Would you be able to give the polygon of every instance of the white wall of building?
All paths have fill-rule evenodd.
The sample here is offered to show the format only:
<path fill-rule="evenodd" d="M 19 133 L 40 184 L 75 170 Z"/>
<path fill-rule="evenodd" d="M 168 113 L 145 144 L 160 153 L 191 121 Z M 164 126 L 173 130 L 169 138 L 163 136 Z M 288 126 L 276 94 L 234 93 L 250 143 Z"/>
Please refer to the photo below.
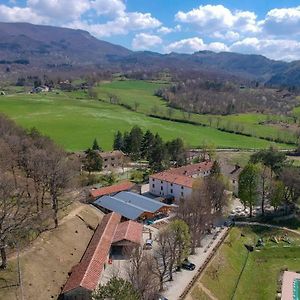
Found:
<path fill-rule="evenodd" d="M 190 197 L 192 193 L 192 188 L 172 183 L 166 182 L 168 181 L 163 181 L 156 179 L 150 177 L 149 182 L 149 189 L 150 193 L 154 195 L 159 197 L 160 196 L 165 197 L 163 196 L 172 195 L 177 200 L 181 199 L 181 198 L 185 199 Z"/>

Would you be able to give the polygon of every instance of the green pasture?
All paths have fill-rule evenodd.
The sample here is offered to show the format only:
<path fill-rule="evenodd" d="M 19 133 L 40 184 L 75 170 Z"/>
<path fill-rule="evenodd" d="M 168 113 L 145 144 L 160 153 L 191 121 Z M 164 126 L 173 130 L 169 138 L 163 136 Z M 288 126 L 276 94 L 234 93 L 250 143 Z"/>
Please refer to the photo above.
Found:
<path fill-rule="evenodd" d="M 284 122 L 289 123 L 293 121 L 292 118 L 284 116 L 268 115 L 257 113 L 252 113 L 224 116 L 199 114 L 183 112 L 182 110 L 168 107 L 166 102 L 158 97 L 154 96 L 154 92 L 161 87 L 166 87 L 167 84 L 156 83 L 138 80 L 126 80 L 122 81 L 115 81 L 102 83 L 97 86 L 96 89 L 99 99 L 109 102 L 109 100 L 112 95 L 117 97 L 120 104 L 124 104 L 128 105 L 133 109 L 140 113 L 149 114 L 181 120 L 186 120 L 206 125 L 213 128 L 224 127 L 233 131 L 237 132 L 241 131 L 248 134 L 258 137 L 271 138 L 275 139 L 280 138 L 281 140 L 294 142 L 295 138 L 292 132 L 285 129 L 266 124 L 259 124 L 262 122 L 271 120 L 278 121 L 280 120 Z"/>
<path fill-rule="evenodd" d="M 284 236 L 284 232 L 280 230 L 256 226 L 253 227 L 233 228 L 228 237 L 220 248 L 212 262 L 205 271 L 203 276 L 200 281 L 204 286 L 210 290 L 215 297 L 221 300 L 234 299 L 241 299 L 248 300 L 257 299 L 264 300 L 275 299 L 278 286 L 278 282 L 280 271 L 284 268 L 295 271 L 300 271 L 300 236 L 289 233 L 287 234 L 291 244 L 280 240 L 278 244 L 270 240 L 275 236 L 279 239 Z M 260 237 L 264 239 L 265 246 L 250 252 L 246 262 L 247 251 L 244 245 L 255 245 Z M 193 299 L 197 299 L 197 290 L 192 291 Z M 245 267 L 243 273 L 241 271 L 246 260 Z"/>
<path fill-rule="evenodd" d="M 117 130 L 125 131 L 131 129 L 133 125 L 138 125 L 145 129 L 149 129 L 155 132 L 159 132 L 165 140 L 181 137 L 190 146 L 196 147 L 207 143 L 224 148 L 265 148 L 269 146 L 270 142 L 256 138 L 243 136 L 219 131 L 213 128 L 162 120 L 146 116 L 143 114 L 131 111 L 120 106 L 107 103 L 96 100 L 89 99 L 85 92 L 81 91 L 79 92 L 52 92 L 40 94 L 19 94 L 0 96 L 0 111 L 13 119 L 19 124 L 27 128 L 35 127 L 43 133 L 51 137 L 59 144 L 68 150 L 82 150 L 90 146 L 94 138 L 97 138 L 102 147 L 107 150 L 111 148 L 113 137 Z M 281 148 L 289 148 L 284 144 L 277 144 Z M 136 93 L 131 91 L 133 95 Z"/>

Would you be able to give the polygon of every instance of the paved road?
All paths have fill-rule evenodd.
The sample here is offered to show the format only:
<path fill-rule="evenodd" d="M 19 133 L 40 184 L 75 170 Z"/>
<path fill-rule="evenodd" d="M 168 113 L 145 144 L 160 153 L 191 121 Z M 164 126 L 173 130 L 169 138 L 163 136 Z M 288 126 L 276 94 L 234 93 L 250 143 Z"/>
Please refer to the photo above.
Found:
<path fill-rule="evenodd" d="M 224 235 L 227 233 L 228 228 L 221 229 L 219 228 L 216 230 L 220 230 L 216 239 L 213 239 L 215 233 L 208 235 L 202 240 L 203 247 L 197 249 L 196 255 L 192 255 L 188 258 L 191 262 L 195 263 L 196 267 L 194 271 L 183 270 L 179 272 L 174 272 L 174 280 L 171 282 L 167 282 L 165 286 L 166 291 L 161 294 L 170 300 L 177 300 L 184 291 L 193 278 L 197 273 L 199 269 L 204 263 L 213 250 L 213 249 Z M 210 243 L 211 244 L 206 254 L 204 251 Z"/>

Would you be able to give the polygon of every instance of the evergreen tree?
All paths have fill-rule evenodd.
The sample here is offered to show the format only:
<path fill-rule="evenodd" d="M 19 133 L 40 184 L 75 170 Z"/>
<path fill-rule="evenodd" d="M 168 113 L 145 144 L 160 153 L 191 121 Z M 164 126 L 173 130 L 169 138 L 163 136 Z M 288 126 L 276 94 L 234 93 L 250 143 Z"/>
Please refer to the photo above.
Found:
<path fill-rule="evenodd" d="M 141 148 L 143 137 L 143 133 L 140 127 L 136 126 L 134 126 L 131 130 L 129 135 L 130 137 L 130 156 L 133 160 L 137 160 L 140 159 L 141 155 Z"/>
<path fill-rule="evenodd" d="M 97 151 L 95 150 L 101 151 L 102 151 L 102 150 L 99 145 L 96 138 L 95 138 L 93 142 L 92 149 L 92 150 Z"/>
<path fill-rule="evenodd" d="M 103 162 L 101 157 L 100 156 L 96 151 L 89 148 L 85 153 L 86 153 L 86 157 L 85 157 L 83 162 L 84 164 L 84 168 L 90 173 L 94 171 L 101 171 L 102 169 Z"/>
<path fill-rule="evenodd" d="M 177 166 L 181 166 L 185 164 L 186 160 L 186 150 L 184 146 L 183 140 L 180 138 L 178 138 L 176 139 L 166 143 L 166 147 L 167 147 L 170 158 Z"/>
<path fill-rule="evenodd" d="M 160 136 L 156 134 L 154 139 L 154 143 L 150 150 L 149 157 L 149 165 L 153 171 L 157 172 L 161 171 L 165 169 L 169 166 L 169 160 L 167 148 L 165 144 L 162 140 Z"/>
<path fill-rule="evenodd" d="M 124 145 L 123 140 L 123 136 L 121 132 L 119 130 L 115 135 L 114 139 L 113 148 L 115 150 L 122 150 Z"/>
<path fill-rule="evenodd" d="M 130 149 L 131 149 L 130 145 L 131 143 L 130 134 L 126 131 L 125 133 L 124 131 L 123 140 L 123 144 L 122 151 L 127 154 L 130 154 Z"/>
<path fill-rule="evenodd" d="M 281 170 L 285 164 L 287 158 L 285 154 L 286 153 L 280 152 L 276 149 L 272 147 L 268 149 L 259 151 L 254 154 L 250 156 L 250 162 L 255 164 L 260 162 L 264 165 L 270 168 L 272 172 L 278 174 Z"/>
<path fill-rule="evenodd" d="M 149 157 L 150 149 L 152 148 L 154 141 L 154 137 L 153 133 L 149 130 L 147 130 L 143 137 L 141 148 L 141 157 L 147 159 L 148 161 Z"/>
<path fill-rule="evenodd" d="M 140 298 L 138 291 L 135 290 L 131 283 L 121 278 L 114 276 L 104 285 L 102 285 L 93 293 L 92 298 L 94 300 L 103 300 L 107 299 L 120 300 L 139 300 Z"/>

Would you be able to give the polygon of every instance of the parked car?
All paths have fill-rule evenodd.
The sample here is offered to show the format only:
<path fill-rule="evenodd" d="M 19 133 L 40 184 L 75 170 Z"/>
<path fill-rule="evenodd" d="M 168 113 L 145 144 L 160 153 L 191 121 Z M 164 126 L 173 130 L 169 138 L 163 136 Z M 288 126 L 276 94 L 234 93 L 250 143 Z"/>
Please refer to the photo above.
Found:
<path fill-rule="evenodd" d="M 158 295 L 154 298 L 157 300 L 169 300 L 167 298 L 162 295 Z"/>
<path fill-rule="evenodd" d="M 195 269 L 195 264 L 192 263 L 188 261 L 184 261 L 181 266 L 183 269 L 192 271 L 193 270 Z"/>
<path fill-rule="evenodd" d="M 144 245 L 143 249 L 146 250 L 151 250 L 153 245 L 153 240 L 149 239 L 148 239 Z"/>

